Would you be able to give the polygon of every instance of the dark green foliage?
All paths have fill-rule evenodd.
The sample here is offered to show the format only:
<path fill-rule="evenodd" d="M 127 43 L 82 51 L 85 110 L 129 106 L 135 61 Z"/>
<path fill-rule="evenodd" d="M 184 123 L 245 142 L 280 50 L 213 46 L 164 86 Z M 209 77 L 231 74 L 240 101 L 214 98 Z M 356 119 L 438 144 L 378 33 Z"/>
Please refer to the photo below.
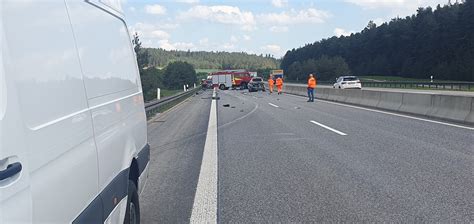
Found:
<path fill-rule="evenodd" d="M 309 60 L 322 59 L 325 54 L 330 58 L 337 56 L 343 58 L 354 75 L 373 75 L 396 76 L 427 79 L 432 75 L 438 80 L 474 81 L 474 0 L 467 0 L 462 4 L 456 4 L 449 6 L 439 6 L 434 10 L 430 8 L 419 8 L 416 15 L 404 18 L 396 18 L 377 27 L 371 22 L 359 33 L 346 37 L 332 37 L 287 52 L 281 63 L 281 68 L 287 71 L 287 77 L 291 79 L 301 79 L 300 72 L 305 76 L 308 70 L 318 69 L 311 66 L 315 64 Z M 341 75 L 339 71 L 331 71 L 332 75 L 321 73 L 321 79 Z"/>
<path fill-rule="evenodd" d="M 150 56 L 148 52 L 149 51 L 147 51 L 141 47 L 141 43 L 139 37 L 137 33 L 136 32 L 133 36 L 133 38 L 132 42 L 134 46 L 134 50 L 136 54 L 137 60 L 137 62 L 139 70 L 141 70 L 147 66 L 149 62 L 149 58 Z"/>
<path fill-rule="evenodd" d="M 145 101 L 149 101 L 157 98 L 157 88 L 164 88 L 163 81 L 163 71 L 155 68 L 150 68 L 146 69 L 143 69 L 141 73 L 141 80 L 143 92 L 145 100 Z"/>
<path fill-rule="evenodd" d="M 265 79 L 269 77 L 272 70 L 274 70 L 274 68 L 260 68 L 256 70 L 257 73 L 259 77 L 261 77 Z"/>
<path fill-rule="evenodd" d="M 195 83 L 197 82 L 197 76 L 194 67 L 190 64 L 186 62 L 178 61 L 168 64 L 164 72 L 164 85 L 169 89 L 179 89 L 184 87 L 182 86 L 187 84 L 191 87 Z"/>
<path fill-rule="evenodd" d="M 351 73 L 347 64 L 343 58 L 338 56 L 334 57 L 330 57 L 323 55 L 322 57 L 316 60 L 312 59 L 307 60 L 301 63 L 297 61 L 292 64 L 286 72 L 286 76 L 291 80 L 306 80 L 309 74 L 315 74 L 318 80 L 327 81 L 333 81 L 336 77 L 344 75 L 350 75 Z"/>
<path fill-rule="evenodd" d="M 265 68 L 278 68 L 279 61 L 270 55 L 260 56 L 245 53 L 213 52 L 174 51 L 168 51 L 161 49 L 147 48 L 146 51 L 150 54 L 149 62 L 149 66 L 158 67 L 166 67 L 170 62 L 179 61 L 184 61 L 192 64 L 195 68 L 202 69 L 242 69 L 255 70 Z"/>

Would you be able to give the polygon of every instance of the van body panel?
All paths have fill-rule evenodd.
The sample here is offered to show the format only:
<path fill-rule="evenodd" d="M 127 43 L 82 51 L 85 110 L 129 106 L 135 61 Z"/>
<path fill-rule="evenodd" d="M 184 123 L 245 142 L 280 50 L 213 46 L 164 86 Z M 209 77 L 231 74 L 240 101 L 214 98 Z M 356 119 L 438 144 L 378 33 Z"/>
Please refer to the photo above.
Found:
<path fill-rule="evenodd" d="M 0 170 L 5 170 L 9 164 L 19 162 L 22 166 L 22 171 L 14 176 L 10 178 L 0 181 L 0 223 L 32 223 L 32 201 L 30 180 L 29 169 L 29 156 L 26 141 L 18 141 L 18 139 L 23 139 L 24 135 L 23 122 L 21 116 L 18 112 L 20 109 L 16 88 L 12 80 L 14 77 L 7 74 L 8 56 L 10 53 L 10 49 L 6 40 L 5 27 L 7 10 L 10 8 L 5 1 L 0 1 L 0 97 Z"/>
<path fill-rule="evenodd" d="M 4 64 L 5 75 L 9 86 L 7 96 L 15 94 L 16 98 L 7 101 L 17 103 L 18 107 L 12 107 L 12 114 L 16 113 L 20 115 L 18 125 L 6 124 L 2 123 L 2 129 L 9 127 L 8 138 L 14 139 L 16 143 L 24 143 L 25 151 L 28 156 L 28 161 L 24 166 L 22 174 L 28 174 L 30 187 L 31 214 L 29 216 L 33 223 L 68 223 L 88 205 L 98 193 L 98 173 L 97 154 L 93 132 L 92 119 L 88 106 L 82 73 L 67 10 L 64 1 L 29 2 L 25 1 L 2 1 L 3 7 L 2 13 L 5 38 L 2 42 L 12 49 L 1 52 L 8 62 Z M 28 210 L 28 208 L 16 207 L 17 211 Z M 1 152 L 10 146 L 4 146 L 2 141 Z M 5 222 L 17 222 L 12 219 Z M 6 155 L 0 155 L 1 160 Z"/>
<path fill-rule="evenodd" d="M 125 216 L 128 181 L 131 172 L 137 172 L 142 174 L 137 181 L 140 193 L 146 180 L 149 151 L 147 143 L 147 129 L 143 98 L 136 60 L 128 31 L 120 12 L 116 7 L 121 1 L 111 0 L 78 1 L 22 1 L 6 0 L 0 2 L 0 145 L 0 170 L 5 170 L 9 164 L 22 164 L 22 169 L 17 174 L 0 181 L 0 223 L 72 223 L 121 222 Z M 132 170 L 132 161 L 138 162 L 138 170 Z"/>
<path fill-rule="evenodd" d="M 66 1 L 73 28 L 85 81 L 86 92 L 92 117 L 99 164 L 99 190 L 104 203 L 104 216 L 111 220 L 115 220 L 117 216 L 123 218 L 125 210 L 108 207 L 106 203 L 123 199 L 113 194 L 108 194 L 110 187 L 125 170 L 129 170 L 133 159 L 138 157 L 138 152 L 146 146 L 147 138 L 146 119 L 139 75 L 131 41 L 127 28 L 123 20 L 112 13 L 105 12 L 103 8 L 95 4 L 72 1 Z M 117 213 L 109 217 L 112 210 Z M 86 20 L 83 15 L 89 15 Z M 111 188 L 117 190 L 117 187 Z"/>

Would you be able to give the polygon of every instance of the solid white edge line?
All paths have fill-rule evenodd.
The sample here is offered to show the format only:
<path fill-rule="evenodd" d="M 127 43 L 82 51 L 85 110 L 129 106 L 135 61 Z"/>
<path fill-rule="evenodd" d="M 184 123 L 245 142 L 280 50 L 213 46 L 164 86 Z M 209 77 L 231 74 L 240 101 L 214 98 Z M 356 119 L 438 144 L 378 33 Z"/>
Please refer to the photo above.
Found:
<path fill-rule="evenodd" d="M 190 223 L 217 223 L 217 182 L 218 177 L 217 171 L 218 167 L 217 144 L 217 111 L 216 100 L 214 99 L 211 104 L 208 127 L 204 149 L 203 156 L 198 182 L 194 199 Z"/>
<path fill-rule="evenodd" d="M 279 108 L 279 106 L 271 103 L 267 103 L 270 105 L 276 108 Z"/>
<path fill-rule="evenodd" d="M 416 120 L 428 122 L 438 124 L 454 127 L 459 128 L 470 130 L 474 130 L 474 127 L 472 127 L 460 125 L 444 122 L 433 120 L 422 118 L 406 115 L 396 113 L 392 112 L 383 111 L 379 110 L 366 108 L 360 106 L 356 106 L 335 102 L 333 102 L 325 100 L 318 100 L 318 102 L 322 102 L 324 103 L 337 105 L 347 107 L 363 110 L 379 113 L 406 118 Z M 303 96 L 289 95 L 292 96 L 297 97 L 301 97 Z"/>
<path fill-rule="evenodd" d="M 325 125 L 312 120 L 310 122 L 324 128 L 334 132 L 340 135 L 344 136 L 348 135 L 347 134 L 332 128 Z"/>

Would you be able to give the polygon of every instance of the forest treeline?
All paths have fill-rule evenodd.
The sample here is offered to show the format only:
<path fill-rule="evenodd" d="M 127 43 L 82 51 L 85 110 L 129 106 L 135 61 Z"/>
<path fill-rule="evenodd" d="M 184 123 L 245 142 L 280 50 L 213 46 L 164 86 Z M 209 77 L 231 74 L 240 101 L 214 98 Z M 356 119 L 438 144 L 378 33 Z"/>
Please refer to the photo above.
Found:
<path fill-rule="evenodd" d="M 268 68 L 278 68 L 280 62 L 271 55 L 257 55 L 240 52 L 215 52 L 193 51 L 182 51 L 176 50 L 168 51 L 163 49 L 149 48 L 144 49 L 149 55 L 148 62 L 147 64 L 152 67 L 159 67 L 161 68 L 167 66 L 170 62 L 179 61 L 187 62 L 192 65 L 197 69 L 245 69 L 254 70 Z"/>
<path fill-rule="evenodd" d="M 347 74 L 360 75 L 395 76 L 426 79 L 432 75 L 438 80 L 474 81 L 474 0 L 466 0 L 465 3 L 442 6 L 438 5 L 435 9 L 429 8 L 419 8 L 416 14 L 405 18 L 394 18 L 390 22 L 377 26 L 371 21 L 365 29 L 358 33 L 348 36 L 334 37 L 316 42 L 287 52 L 280 65 L 286 72 L 288 79 L 304 79 L 310 72 L 322 73 L 321 80 L 333 80 L 334 77 Z M 330 64 L 328 71 L 319 71 L 321 63 Z"/>

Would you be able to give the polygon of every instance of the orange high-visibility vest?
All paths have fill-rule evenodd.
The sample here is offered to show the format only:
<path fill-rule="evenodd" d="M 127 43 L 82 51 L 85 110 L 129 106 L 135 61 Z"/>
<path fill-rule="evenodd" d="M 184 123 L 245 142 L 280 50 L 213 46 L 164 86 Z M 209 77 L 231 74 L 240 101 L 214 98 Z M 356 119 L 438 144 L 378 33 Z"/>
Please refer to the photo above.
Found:
<path fill-rule="evenodd" d="M 278 86 L 282 86 L 283 84 L 283 80 L 281 78 L 277 78 L 276 81 L 276 85 Z"/>
<path fill-rule="evenodd" d="M 270 78 L 268 81 L 268 84 L 271 86 L 275 85 L 274 84 L 274 80 Z"/>
<path fill-rule="evenodd" d="M 308 87 L 310 88 L 314 88 L 312 89 L 316 88 L 316 79 L 313 77 L 312 77 L 308 79 Z"/>

